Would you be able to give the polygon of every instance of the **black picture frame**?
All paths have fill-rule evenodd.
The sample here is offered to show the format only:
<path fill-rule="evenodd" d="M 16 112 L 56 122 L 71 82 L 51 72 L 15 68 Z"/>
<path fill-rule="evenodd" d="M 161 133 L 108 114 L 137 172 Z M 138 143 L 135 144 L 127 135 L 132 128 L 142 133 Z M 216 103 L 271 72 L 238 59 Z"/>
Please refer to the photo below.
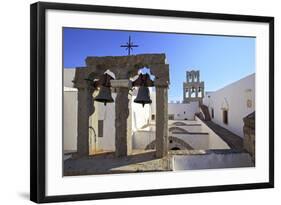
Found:
<path fill-rule="evenodd" d="M 208 192 L 252 189 L 269 188 L 274 188 L 274 18 L 272 17 L 210 13 L 181 11 L 163 10 L 136 8 L 115 7 L 91 5 L 56 3 L 39 2 L 31 5 L 30 12 L 30 67 L 30 128 L 30 200 L 39 203 L 84 200 L 91 200 L 115 198 L 148 196 Z M 47 9 L 74 11 L 100 12 L 105 13 L 118 13 L 136 15 L 145 15 L 188 18 L 203 19 L 210 19 L 236 21 L 257 22 L 267 23 L 269 27 L 269 109 L 269 181 L 260 183 L 238 184 L 184 188 L 175 188 L 152 190 L 118 192 L 96 193 L 67 195 L 53 196 L 46 196 L 46 182 L 45 178 L 46 174 L 45 160 L 46 130 L 45 124 L 46 110 L 46 99 L 45 95 L 46 85 L 45 76 L 46 72 L 45 67 L 46 62 L 45 57 L 46 13 Z"/>

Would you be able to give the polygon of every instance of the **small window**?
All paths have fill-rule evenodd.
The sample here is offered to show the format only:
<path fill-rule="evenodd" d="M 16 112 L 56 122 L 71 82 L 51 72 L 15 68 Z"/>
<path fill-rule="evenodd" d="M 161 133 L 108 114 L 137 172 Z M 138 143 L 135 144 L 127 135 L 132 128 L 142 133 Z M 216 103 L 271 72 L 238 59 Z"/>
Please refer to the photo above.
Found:
<path fill-rule="evenodd" d="M 228 124 L 228 111 L 227 110 L 223 110 L 223 122 L 224 124 Z"/>
<path fill-rule="evenodd" d="M 214 108 L 211 108 L 211 117 L 214 118 Z"/>
<path fill-rule="evenodd" d="M 155 114 L 152 114 L 151 116 L 151 120 L 155 120 Z"/>
<path fill-rule="evenodd" d="M 98 120 L 98 137 L 103 137 L 103 120 Z"/>

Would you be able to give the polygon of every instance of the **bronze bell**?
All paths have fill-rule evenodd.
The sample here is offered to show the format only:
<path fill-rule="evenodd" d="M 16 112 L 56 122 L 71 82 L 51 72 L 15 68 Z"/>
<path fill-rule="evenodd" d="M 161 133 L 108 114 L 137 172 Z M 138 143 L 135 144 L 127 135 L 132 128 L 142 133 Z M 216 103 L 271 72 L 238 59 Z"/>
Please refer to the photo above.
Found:
<path fill-rule="evenodd" d="M 110 103 L 114 102 L 114 101 L 111 94 L 111 88 L 109 87 L 101 86 L 99 92 L 99 93 L 95 98 L 94 100 L 99 102 L 103 102 L 106 107 L 106 103 Z"/>
<path fill-rule="evenodd" d="M 135 103 L 139 103 L 143 105 L 143 108 L 145 104 L 151 104 L 152 102 L 150 98 L 149 89 L 147 88 L 154 85 L 154 84 L 152 80 L 150 78 L 149 74 L 140 74 L 138 78 L 132 83 L 133 85 L 139 87 L 138 93 L 136 99 L 134 101 Z"/>
<path fill-rule="evenodd" d="M 99 102 L 103 102 L 106 107 L 106 103 L 110 103 L 114 102 L 114 101 L 111 94 L 111 88 L 110 80 L 113 79 L 111 76 L 106 73 L 105 73 L 98 82 L 98 83 L 100 86 L 99 92 L 97 96 L 94 99 L 94 100 Z"/>
<path fill-rule="evenodd" d="M 152 99 L 151 101 L 148 87 L 144 86 L 140 86 L 138 92 L 136 99 L 133 101 L 136 103 L 142 104 L 143 108 L 145 104 L 150 104 L 152 103 Z"/>

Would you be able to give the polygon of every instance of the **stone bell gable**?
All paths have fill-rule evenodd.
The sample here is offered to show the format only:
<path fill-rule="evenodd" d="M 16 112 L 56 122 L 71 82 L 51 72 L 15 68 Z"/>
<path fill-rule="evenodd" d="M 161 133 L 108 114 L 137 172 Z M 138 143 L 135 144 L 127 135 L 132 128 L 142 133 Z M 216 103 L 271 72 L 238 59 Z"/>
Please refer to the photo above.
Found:
<path fill-rule="evenodd" d="M 200 81 L 200 72 L 199 70 L 195 71 L 196 70 L 186 71 L 186 82 L 183 83 L 183 103 L 187 103 L 197 101 L 201 102 L 204 96 L 204 81 Z"/>
<path fill-rule="evenodd" d="M 101 78 L 108 69 L 115 74 L 115 79 L 110 81 L 112 86 L 116 91 L 115 108 L 115 153 L 117 157 L 122 157 L 130 154 L 131 128 L 128 122 L 129 116 L 129 97 L 128 99 L 129 90 L 132 85 L 130 79 L 138 74 L 139 69 L 146 67 L 150 69 L 150 73 L 155 76 L 153 85 L 154 85 L 156 92 L 156 102 L 157 106 L 156 113 L 156 157 L 160 158 L 166 156 L 168 152 L 167 148 L 168 134 L 168 97 L 169 75 L 169 66 L 166 62 L 166 58 L 165 54 L 139 54 L 141 55 L 121 56 L 87 57 L 86 60 L 86 67 L 76 69 L 75 76 L 73 80 L 74 87 L 78 89 L 78 114 L 77 157 L 84 157 L 89 155 L 89 120 L 91 116 L 95 111 L 92 94 L 97 90 L 88 83 Z"/>

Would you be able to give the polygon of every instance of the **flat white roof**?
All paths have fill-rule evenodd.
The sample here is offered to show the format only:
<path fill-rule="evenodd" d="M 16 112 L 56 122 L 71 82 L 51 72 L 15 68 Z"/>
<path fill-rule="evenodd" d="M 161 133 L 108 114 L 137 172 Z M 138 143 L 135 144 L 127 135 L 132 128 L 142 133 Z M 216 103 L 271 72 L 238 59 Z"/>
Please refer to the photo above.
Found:
<path fill-rule="evenodd" d="M 76 88 L 68 87 L 64 87 L 64 91 L 67 92 L 76 92 L 79 90 Z"/>

